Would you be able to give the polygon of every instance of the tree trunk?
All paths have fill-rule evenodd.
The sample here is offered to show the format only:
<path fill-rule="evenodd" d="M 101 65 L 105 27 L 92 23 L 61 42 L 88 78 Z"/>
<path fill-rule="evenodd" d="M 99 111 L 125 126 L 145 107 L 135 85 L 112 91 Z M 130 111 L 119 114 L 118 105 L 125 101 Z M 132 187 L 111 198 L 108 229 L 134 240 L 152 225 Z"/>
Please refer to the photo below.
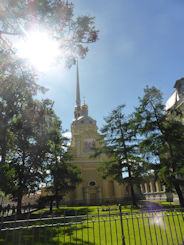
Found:
<path fill-rule="evenodd" d="M 2 141 L 0 142 L 2 142 L 1 147 L 1 164 L 5 164 L 6 158 L 7 144 L 6 140 L 6 136 L 7 128 L 5 128 L 7 127 L 3 128 L 2 132 L 5 132 L 0 136 L 2 137 Z"/>
<path fill-rule="evenodd" d="M 51 197 L 50 200 L 50 212 L 52 215 L 53 209 L 53 197 Z"/>
<path fill-rule="evenodd" d="M 20 194 L 18 195 L 17 206 L 17 214 L 20 215 L 21 214 L 22 202 L 22 195 Z"/>
<path fill-rule="evenodd" d="M 181 208 L 182 207 L 184 207 L 184 199 L 183 194 L 181 190 L 180 186 L 177 182 L 173 184 L 175 185 L 174 186 L 179 198 Z"/>
<path fill-rule="evenodd" d="M 57 189 L 55 193 L 56 207 L 59 208 L 59 198 L 58 191 Z"/>
<path fill-rule="evenodd" d="M 131 182 L 130 184 L 131 194 L 133 206 L 137 207 L 137 201 L 136 196 L 134 190 L 133 184 Z"/>
<path fill-rule="evenodd" d="M 57 195 L 56 202 L 56 207 L 59 208 L 59 197 Z"/>
<path fill-rule="evenodd" d="M 128 182 L 130 183 L 130 187 L 132 200 L 133 206 L 137 207 L 137 203 L 136 196 L 134 191 L 134 187 L 132 182 Z M 130 167 L 128 167 L 128 170 L 129 178 L 132 178 L 132 173 L 131 175 Z"/>

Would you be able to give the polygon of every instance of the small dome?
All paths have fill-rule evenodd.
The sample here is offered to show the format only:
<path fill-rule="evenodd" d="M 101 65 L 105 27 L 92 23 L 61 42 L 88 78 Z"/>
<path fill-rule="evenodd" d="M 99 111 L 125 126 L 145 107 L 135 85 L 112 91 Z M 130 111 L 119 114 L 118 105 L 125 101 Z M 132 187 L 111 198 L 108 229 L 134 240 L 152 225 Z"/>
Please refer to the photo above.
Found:
<path fill-rule="evenodd" d="M 81 107 L 83 108 L 81 109 L 88 109 L 88 106 L 85 104 L 84 103 Z"/>
<path fill-rule="evenodd" d="M 88 106 L 84 103 L 81 107 L 81 115 L 87 117 L 88 115 Z"/>

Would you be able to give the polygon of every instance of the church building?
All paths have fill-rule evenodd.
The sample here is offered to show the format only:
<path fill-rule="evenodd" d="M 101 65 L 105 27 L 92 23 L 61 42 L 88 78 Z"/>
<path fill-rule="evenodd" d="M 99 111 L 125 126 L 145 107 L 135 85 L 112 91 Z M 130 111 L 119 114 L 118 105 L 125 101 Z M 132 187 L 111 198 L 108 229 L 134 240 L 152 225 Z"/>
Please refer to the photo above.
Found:
<path fill-rule="evenodd" d="M 78 185 L 76 187 L 75 191 L 71 192 L 66 196 L 65 201 L 70 204 L 87 204 L 85 205 L 95 204 L 117 202 L 125 198 L 125 186 L 119 184 L 110 178 L 104 179 L 102 177 L 102 173 L 99 172 L 98 169 L 103 161 L 105 156 L 96 158 L 92 157 L 93 151 L 93 147 L 99 147 L 99 137 L 100 137 L 96 123 L 94 119 L 88 115 L 88 107 L 85 102 L 81 105 L 80 95 L 79 72 L 77 63 L 77 73 L 76 96 L 76 105 L 74 111 L 74 119 L 71 125 L 71 132 L 72 136 L 71 145 L 72 157 L 73 155 L 72 164 L 75 166 L 79 167 L 81 171 L 82 182 Z"/>

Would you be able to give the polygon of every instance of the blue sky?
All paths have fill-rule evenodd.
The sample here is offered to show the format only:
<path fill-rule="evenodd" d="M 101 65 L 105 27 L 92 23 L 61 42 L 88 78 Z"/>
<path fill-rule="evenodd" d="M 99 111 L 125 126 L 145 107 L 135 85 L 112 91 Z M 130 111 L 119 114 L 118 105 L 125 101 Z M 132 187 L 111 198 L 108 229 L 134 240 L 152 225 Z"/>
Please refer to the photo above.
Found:
<path fill-rule="evenodd" d="M 184 76 L 184 0 L 156 0 L 152 1 L 144 0 L 118 0 L 114 1 L 102 0 L 76 0 L 74 2 L 75 13 L 79 15 L 88 15 L 96 17 L 96 27 L 100 30 L 99 39 L 96 43 L 89 45 L 89 53 L 85 59 L 79 61 L 79 65 L 81 96 L 81 101 L 85 95 L 89 109 L 89 115 L 95 119 L 99 128 L 103 125 L 103 117 L 108 115 L 115 107 L 121 104 L 126 104 L 126 113 L 133 112 L 134 107 L 138 105 L 138 96 L 143 96 L 143 90 L 146 85 L 158 87 L 163 93 L 164 101 L 172 94 L 175 81 Z M 73 114 L 75 103 L 76 75 L 76 66 L 69 69 L 65 69 L 61 66 L 57 66 L 49 71 L 41 74 L 38 82 L 50 89 L 45 96 L 50 98 L 55 102 L 54 106 L 57 114 L 63 122 L 63 128 L 70 130 L 70 125 L 73 119 Z"/>

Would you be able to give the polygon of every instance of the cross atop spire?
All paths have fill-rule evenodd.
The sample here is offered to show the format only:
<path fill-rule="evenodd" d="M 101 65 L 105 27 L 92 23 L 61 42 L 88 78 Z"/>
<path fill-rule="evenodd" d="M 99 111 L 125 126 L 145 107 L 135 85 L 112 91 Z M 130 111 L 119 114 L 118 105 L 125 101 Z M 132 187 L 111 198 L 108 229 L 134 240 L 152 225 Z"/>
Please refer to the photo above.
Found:
<path fill-rule="evenodd" d="M 76 64 L 77 68 L 76 66 L 77 72 L 77 79 L 76 94 L 76 106 L 79 107 L 80 107 L 81 104 L 80 99 L 80 92 L 79 77 L 78 63 L 78 59 L 76 62 Z"/>
<path fill-rule="evenodd" d="M 83 96 L 83 102 L 84 100 L 83 104 L 85 104 L 85 100 L 86 100 L 85 96 Z"/>

